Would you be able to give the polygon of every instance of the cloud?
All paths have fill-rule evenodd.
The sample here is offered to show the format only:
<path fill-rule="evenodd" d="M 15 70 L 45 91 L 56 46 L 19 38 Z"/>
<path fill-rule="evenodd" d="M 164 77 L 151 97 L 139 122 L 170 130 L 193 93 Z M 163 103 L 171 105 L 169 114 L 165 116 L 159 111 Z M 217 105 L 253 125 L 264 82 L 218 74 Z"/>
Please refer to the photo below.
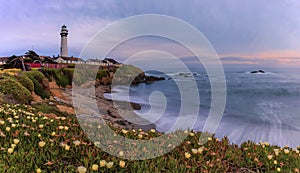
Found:
<path fill-rule="evenodd" d="M 300 2 L 296 0 L 275 0 L 271 2 L 262 0 L 249 0 L 241 1 L 231 0 L 227 1 L 209 0 L 204 0 L 200 1 L 194 0 L 187 1 L 173 0 L 165 0 L 141 1 L 137 0 L 129 1 L 105 0 L 97 1 L 89 1 L 75 0 L 71 2 L 55 0 L 46 2 L 41 0 L 33 1 L 10 1 L 0 0 L 0 21 L 1 45 L 0 56 L 8 56 L 14 54 L 22 54 L 33 47 L 39 54 L 58 55 L 60 42 L 59 34 L 60 26 L 64 24 L 68 26 L 70 32 L 69 39 L 70 55 L 78 56 L 81 50 L 89 39 L 98 31 L 109 24 L 117 20 L 134 15 L 152 13 L 168 15 L 176 17 L 185 21 L 193 25 L 206 36 L 221 57 L 248 57 L 251 59 L 243 62 L 254 62 L 249 60 L 257 58 L 258 62 L 265 61 L 268 57 L 274 59 L 279 58 L 278 63 L 297 61 L 293 57 L 299 57 L 300 47 Z M 133 49 L 142 49 L 137 47 L 143 45 L 151 48 L 151 39 L 148 45 L 145 40 L 139 45 L 132 47 L 128 46 L 126 51 L 130 52 Z M 158 44 L 167 49 L 171 49 L 171 44 L 161 42 Z M 179 51 L 176 56 L 190 56 Z M 173 50 L 177 51 L 176 45 Z M 293 55 L 288 52 L 294 52 Z M 237 59 L 236 62 L 242 62 Z M 277 52 L 281 52 L 280 56 Z"/>

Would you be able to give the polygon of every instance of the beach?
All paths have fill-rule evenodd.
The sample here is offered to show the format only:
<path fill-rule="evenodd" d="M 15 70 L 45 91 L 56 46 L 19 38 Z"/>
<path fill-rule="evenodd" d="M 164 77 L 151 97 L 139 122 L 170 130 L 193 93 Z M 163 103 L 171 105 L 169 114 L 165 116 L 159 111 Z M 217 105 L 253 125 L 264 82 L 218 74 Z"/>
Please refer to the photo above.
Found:
<path fill-rule="evenodd" d="M 131 102 L 130 103 L 123 101 L 117 101 L 113 102 L 113 101 L 104 97 L 104 93 L 111 93 L 111 85 L 98 85 L 95 89 L 95 96 L 89 96 L 87 97 L 92 97 L 96 100 L 98 108 L 101 112 L 101 116 L 105 121 L 107 123 L 117 128 L 124 129 L 137 129 L 135 130 L 141 129 L 146 130 L 155 129 L 155 125 L 151 123 L 146 120 L 139 117 L 133 110 L 140 110 L 141 108 L 140 104 Z M 55 106 L 63 112 L 68 112 L 66 113 L 74 114 L 75 112 L 72 105 L 72 88 L 68 87 L 64 89 L 57 87 L 55 83 L 50 83 L 50 91 L 52 95 L 52 99 L 56 101 L 62 103 Z M 127 120 L 120 115 L 120 113 L 131 119 L 135 122 L 142 122 L 139 124 L 148 124 L 144 125 L 135 124 Z M 87 93 L 82 92 L 81 94 L 87 95 Z M 116 107 L 114 103 L 118 105 Z M 126 106 L 130 105 L 130 107 Z"/>

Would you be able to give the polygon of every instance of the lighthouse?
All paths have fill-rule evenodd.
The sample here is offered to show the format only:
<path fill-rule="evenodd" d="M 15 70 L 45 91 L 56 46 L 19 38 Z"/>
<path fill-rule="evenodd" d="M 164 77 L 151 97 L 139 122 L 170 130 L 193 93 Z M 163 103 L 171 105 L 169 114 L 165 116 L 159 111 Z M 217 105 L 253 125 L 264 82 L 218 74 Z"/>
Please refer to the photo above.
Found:
<path fill-rule="evenodd" d="M 61 57 L 68 57 L 68 48 L 67 39 L 68 31 L 66 26 L 64 24 L 61 28 L 61 32 L 60 33 L 61 37 L 61 41 L 60 54 Z"/>

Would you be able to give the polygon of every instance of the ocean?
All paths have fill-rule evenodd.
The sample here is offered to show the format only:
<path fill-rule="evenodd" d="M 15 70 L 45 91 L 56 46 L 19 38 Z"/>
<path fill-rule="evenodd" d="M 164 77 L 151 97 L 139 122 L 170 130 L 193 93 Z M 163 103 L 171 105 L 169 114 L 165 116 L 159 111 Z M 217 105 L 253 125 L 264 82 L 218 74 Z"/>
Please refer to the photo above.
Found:
<path fill-rule="evenodd" d="M 212 132 L 219 138 L 228 137 L 232 143 L 240 144 L 248 140 L 256 142 L 266 141 L 274 145 L 295 147 L 300 145 L 300 74 L 293 70 L 279 69 L 267 69 L 265 73 L 250 73 L 251 70 L 259 70 L 248 68 L 225 68 L 225 72 L 227 91 L 225 110 L 220 123 L 218 125 L 216 131 Z M 191 89 L 189 83 L 196 80 L 199 96 L 200 94 L 200 103 L 192 102 L 188 104 L 188 108 L 185 108 L 183 112 L 184 117 L 178 128 L 185 129 L 193 129 L 197 131 L 203 131 L 204 124 L 207 119 L 211 105 L 211 90 L 210 81 L 208 76 L 203 68 L 190 67 L 191 74 L 178 71 L 171 71 L 164 73 L 153 71 L 148 71 L 146 75 L 163 76 L 166 80 L 149 83 L 143 83 L 129 88 L 129 98 L 127 93 L 128 88 L 120 86 L 113 87 L 113 93 L 104 96 L 111 98 L 113 94 L 113 98 L 119 100 L 135 102 L 141 104 L 141 110 L 135 111 L 140 116 L 154 123 L 158 131 L 169 132 L 178 117 L 182 105 L 180 91 L 177 85 L 179 83 L 183 83 L 183 90 L 188 91 Z M 197 120 L 193 119 L 187 110 L 195 110 L 195 108 L 200 108 L 197 115 Z M 192 91 L 189 98 L 193 98 Z M 194 124 L 189 122 L 194 120 Z"/>

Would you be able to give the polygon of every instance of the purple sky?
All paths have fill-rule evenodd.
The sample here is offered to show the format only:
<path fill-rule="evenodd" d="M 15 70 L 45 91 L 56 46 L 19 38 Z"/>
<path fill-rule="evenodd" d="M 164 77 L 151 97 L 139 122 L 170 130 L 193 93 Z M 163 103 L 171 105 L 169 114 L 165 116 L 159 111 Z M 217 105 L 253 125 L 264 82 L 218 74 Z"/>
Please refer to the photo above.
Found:
<path fill-rule="evenodd" d="M 136 0 L 130 1 L 105 0 L 97 1 L 80 1 L 76 0 L 68 1 L 61 1 L 57 0 L 49 1 L 36 0 L 20 1 L 14 0 L 10 1 L 4 0 L 0 0 L 0 26 L 1 33 L 0 46 L 0 56 L 7 56 L 23 54 L 28 50 L 33 48 L 39 55 L 58 55 L 60 44 L 60 27 L 64 24 L 68 26 L 69 32 L 69 55 L 78 56 L 86 43 L 95 33 L 114 21 L 127 17 L 140 14 L 162 14 L 176 17 L 185 21 L 194 26 L 202 32 L 212 44 L 219 56 L 224 58 L 224 63 L 235 64 L 245 64 L 269 62 L 289 65 L 300 63 L 300 1 L 296 0 L 273 0 L 272 2 L 268 0 L 229 0 L 225 1 L 213 0 L 203 0 L 199 1 L 195 0 L 184 1 L 178 0 L 167 0 L 163 1 L 159 0 L 145 1 Z M 154 41 L 150 39 L 148 44 Z M 118 56 L 122 56 L 121 52 Z"/>

